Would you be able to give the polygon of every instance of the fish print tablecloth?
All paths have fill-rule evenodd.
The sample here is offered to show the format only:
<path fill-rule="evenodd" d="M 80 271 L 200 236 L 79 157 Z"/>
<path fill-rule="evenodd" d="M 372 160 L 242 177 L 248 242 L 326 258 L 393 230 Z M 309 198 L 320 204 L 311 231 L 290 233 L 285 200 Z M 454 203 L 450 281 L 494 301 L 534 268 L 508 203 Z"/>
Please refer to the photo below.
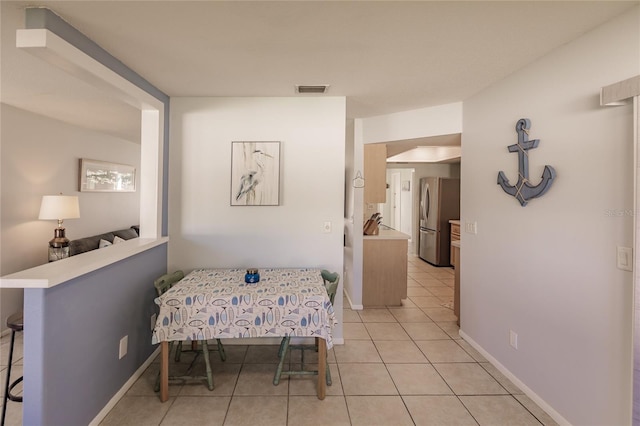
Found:
<path fill-rule="evenodd" d="M 332 327 L 337 324 L 333 307 L 326 292 L 319 269 L 259 269 L 260 281 L 251 285 L 244 282 L 245 269 L 197 269 L 190 273 L 164 294 L 154 300 L 161 307 L 152 337 L 152 344 L 168 341 L 200 340 L 218 338 L 234 338 L 296 336 L 318 337 L 326 340 L 327 350 L 332 347 Z"/>

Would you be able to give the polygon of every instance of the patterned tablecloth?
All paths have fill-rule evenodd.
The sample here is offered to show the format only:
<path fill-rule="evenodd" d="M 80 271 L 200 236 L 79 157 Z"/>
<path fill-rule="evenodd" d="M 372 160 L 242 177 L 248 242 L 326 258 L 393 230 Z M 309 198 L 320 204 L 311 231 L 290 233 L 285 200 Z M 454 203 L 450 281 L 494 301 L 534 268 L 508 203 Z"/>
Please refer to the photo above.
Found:
<path fill-rule="evenodd" d="M 188 340 L 200 340 L 218 338 L 233 338 L 297 336 L 320 337 L 326 341 L 327 349 L 332 347 L 332 327 L 337 323 L 333 308 L 327 295 L 319 269 L 260 269 L 260 282 L 253 284 L 244 283 L 245 269 L 198 269 L 190 273 L 163 295 L 154 300 L 161 307 L 152 337 L 153 345 L 165 341 Z"/>

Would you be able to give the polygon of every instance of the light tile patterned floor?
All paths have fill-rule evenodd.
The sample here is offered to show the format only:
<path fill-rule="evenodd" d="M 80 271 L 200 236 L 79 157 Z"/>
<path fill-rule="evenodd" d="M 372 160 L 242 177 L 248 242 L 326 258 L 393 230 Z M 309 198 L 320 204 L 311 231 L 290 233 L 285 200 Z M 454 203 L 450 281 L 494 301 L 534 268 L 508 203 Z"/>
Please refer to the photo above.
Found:
<path fill-rule="evenodd" d="M 278 387 L 271 384 L 277 361 L 275 346 L 225 345 L 228 357 L 224 363 L 212 352 L 215 388 L 211 393 L 201 382 L 170 385 L 170 400 L 161 404 L 153 387 L 159 367 L 157 359 L 104 419 L 102 425 L 299 425 L 329 423 L 335 425 L 541 425 L 556 425 L 553 420 L 458 335 L 455 316 L 450 308 L 453 295 L 453 271 L 449 268 L 436 268 L 411 255 L 408 267 L 409 296 L 402 306 L 358 311 L 344 310 L 344 343 L 328 352 L 333 384 L 328 388 L 326 400 L 320 401 L 315 396 L 316 377 L 303 376 L 283 377 Z M 17 404 L 10 402 L 7 424 L 21 424 Z M 296 367 L 299 356 L 294 353 L 289 362 Z M 21 373 L 21 348 L 18 364 Z M 185 353 L 182 364 L 190 359 Z M 5 358 L 2 370 L 7 369 Z"/>

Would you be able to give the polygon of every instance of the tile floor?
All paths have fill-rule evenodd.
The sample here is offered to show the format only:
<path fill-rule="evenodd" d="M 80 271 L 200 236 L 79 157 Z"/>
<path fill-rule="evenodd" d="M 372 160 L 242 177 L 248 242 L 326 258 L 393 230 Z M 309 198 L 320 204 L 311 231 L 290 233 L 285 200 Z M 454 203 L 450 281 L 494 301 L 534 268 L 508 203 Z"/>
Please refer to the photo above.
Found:
<path fill-rule="evenodd" d="M 410 254 L 409 264 L 408 297 L 403 306 L 354 311 L 344 308 L 344 343 L 328 352 L 333 383 L 324 402 L 315 397 L 315 377 L 303 376 L 283 377 L 278 387 L 272 384 L 277 358 L 277 346 L 226 345 L 227 361 L 222 363 L 215 352 L 211 354 L 216 388 L 211 392 L 200 382 L 170 385 L 170 400 L 161 404 L 153 388 L 160 362 L 156 359 L 142 376 L 104 419 L 101 425 L 299 425 L 329 423 L 335 425 L 556 425 L 553 420 L 459 336 L 451 306 L 453 295 L 453 271 L 449 268 L 435 268 Z M 20 404 L 9 402 L 7 424 L 21 424 Z M 3 338 L 0 378 L 3 384 L 7 360 L 8 339 Z M 16 374 L 21 374 L 22 350 L 18 344 Z M 289 362 L 296 365 L 299 361 L 299 355 L 294 353 Z M 190 356 L 185 353 L 181 366 Z"/>

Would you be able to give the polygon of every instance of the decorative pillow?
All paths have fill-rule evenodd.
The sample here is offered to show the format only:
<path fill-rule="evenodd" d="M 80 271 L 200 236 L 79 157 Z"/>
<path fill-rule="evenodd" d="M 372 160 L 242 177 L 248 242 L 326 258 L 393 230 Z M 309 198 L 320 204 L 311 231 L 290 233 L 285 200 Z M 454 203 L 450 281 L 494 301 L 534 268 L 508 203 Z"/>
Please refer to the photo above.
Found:
<path fill-rule="evenodd" d="M 133 229 L 129 228 L 131 229 L 126 229 L 115 231 L 113 231 L 113 234 L 125 240 L 127 240 L 138 237 L 138 233 Z"/>
<path fill-rule="evenodd" d="M 107 247 L 112 245 L 112 243 L 107 240 L 103 239 L 100 239 L 99 244 L 99 248 L 102 248 Z M 115 243 L 115 240 L 114 241 Z"/>
<path fill-rule="evenodd" d="M 115 236 L 113 242 L 113 244 L 116 244 L 126 241 L 126 240 L 118 236 Z"/>
<path fill-rule="evenodd" d="M 69 245 L 70 251 L 70 255 L 73 256 L 79 254 L 99 248 L 99 241 L 103 239 L 109 242 L 113 240 L 114 234 L 110 232 L 106 233 L 92 236 L 70 241 Z"/>

